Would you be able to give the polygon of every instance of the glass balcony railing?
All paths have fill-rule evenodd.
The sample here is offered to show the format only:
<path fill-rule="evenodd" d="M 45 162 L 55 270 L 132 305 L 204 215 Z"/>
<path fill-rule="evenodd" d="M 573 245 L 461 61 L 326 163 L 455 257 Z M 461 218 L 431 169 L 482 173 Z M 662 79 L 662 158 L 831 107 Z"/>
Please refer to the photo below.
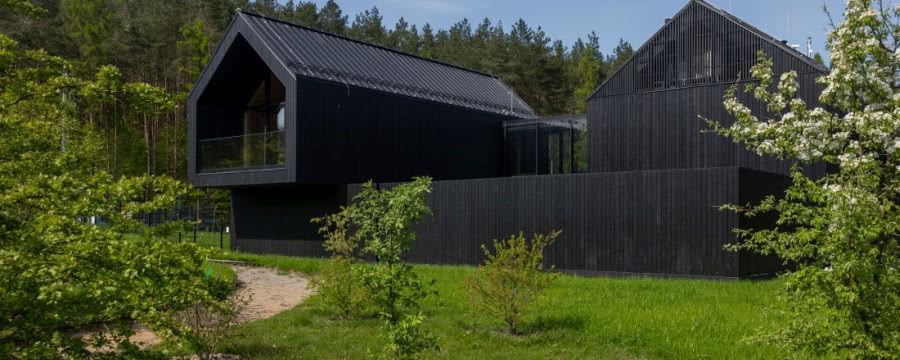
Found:
<path fill-rule="evenodd" d="M 241 169 L 273 167 L 283 166 L 285 162 L 285 148 L 284 131 L 277 131 L 237 136 L 198 140 L 198 172 L 211 172 Z"/>

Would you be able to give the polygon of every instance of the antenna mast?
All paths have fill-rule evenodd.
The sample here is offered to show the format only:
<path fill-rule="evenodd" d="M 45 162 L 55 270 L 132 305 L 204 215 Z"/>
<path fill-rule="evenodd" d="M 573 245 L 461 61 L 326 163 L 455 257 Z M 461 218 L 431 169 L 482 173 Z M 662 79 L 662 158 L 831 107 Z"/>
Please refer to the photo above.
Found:
<path fill-rule="evenodd" d="M 811 58 L 813 57 L 812 41 L 812 37 L 811 36 L 807 38 L 807 56 Z"/>

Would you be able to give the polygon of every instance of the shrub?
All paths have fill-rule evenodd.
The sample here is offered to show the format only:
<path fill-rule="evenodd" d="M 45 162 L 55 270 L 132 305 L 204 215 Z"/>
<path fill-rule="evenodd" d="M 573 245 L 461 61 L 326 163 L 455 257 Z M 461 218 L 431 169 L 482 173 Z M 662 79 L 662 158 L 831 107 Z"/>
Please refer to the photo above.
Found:
<path fill-rule="evenodd" d="M 310 220 L 312 223 L 321 224 L 318 230 L 324 237 L 323 248 L 332 255 L 328 262 L 322 269 L 320 276 L 312 279 L 310 285 L 319 295 L 326 310 L 337 312 L 343 317 L 348 317 L 359 314 L 368 300 L 368 295 L 361 279 L 361 268 L 367 265 L 359 259 L 359 242 L 355 237 L 351 236 L 350 227 L 352 220 L 353 207 L 341 207 L 339 212 Z"/>
<path fill-rule="evenodd" d="M 481 245 L 486 257 L 484 264 L 473 274 L 466 277 L 465 284 L 469 301 L 476 310 L 485 314 L 496 317 L 505 322 L 511 335 L 519 332 L 522 318 L 532 309 L 536 301 L 557 275 L 543 272 L 543 253 L 545 248 L 554 242 L 561 232 L 557 230 L 548 235 L 536 234 L 529 245 L 522 232 L 503 241 L 493 240 L 494 253 L 490 251 L 487 246 Z"/>
<path fill-rule="evenodd" d="M 201 360 L 210 360 L 216 358 L 216 347 L 232 334 L 234 326 L 238 324 L 238 316 L 251 300 L 250 295 L 234 294 L 224 301 L 207 302 L 203 304 L 196 304 L 178 313 L 178 318 L 187 329 L 181 334 L 180 338 L 185 341 Z"/>
<path fill-rule="evenodd" d="M 317 293 L 322 301 L 323 308 L 327 311 L 336 313 L 345 318 L 351 317 L 360 314 L 370 299 L 361 279 L 362 267 L 367 265 L 356 260 L 339 256 L 331 257 L 322 268 L 319 276 L 311 279 L 310 285 Z"/>

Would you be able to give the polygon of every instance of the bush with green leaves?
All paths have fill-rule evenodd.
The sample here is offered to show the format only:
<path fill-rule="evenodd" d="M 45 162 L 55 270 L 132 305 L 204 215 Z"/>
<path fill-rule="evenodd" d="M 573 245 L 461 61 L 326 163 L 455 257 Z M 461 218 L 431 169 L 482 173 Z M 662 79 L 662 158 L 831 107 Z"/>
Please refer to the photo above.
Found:
<path fill-rule="evenodd" d="M 103 66 L 93 82 L 73 77 L 69 62 L 41 51 L 23 50 L 9 38 L 0 34 L 0 205 L 0 359 L 70 359 L 100 357 L 89 352 L 90 347 L 112 349 L 107 358 L 137 357 L 142 351 L 128 341 L 133 321 L 140 322 L 164 338 L 173 338 L 186 331 L 174 314 L 194 304 L 222 300 L 212 294 L 215 283 L 204 278 L 204 262 L 212 253 L 190 244 L 175 244 L 150 238 L 140 241 L 126 241 L 120 233 L 142 227 L 131 216 L 169 207 L 189 191 L 185 185 L 166 177 L 114 177 L 97 167 L 101 145 L 90 121 L 80 115 L 91 104 L 118 99 L 123 110 L 135 115 L 165 110 L 173 105 L 165 91 L 142 83 L 122 83 L 117 69 Z M 97 336 L 76 336 L 77 331 L 98 325 L 109 330 Z M 1 11 L 28 9 L 25 2 L 0 2 Z M 90 224 L 91 215 L 109 219 L 109 228 Z"/>
<path fill-rule="evenodd" d="M 410 264 L 404 261 L 403 257 L 410 249 L 416 237 L 411 227 L 431 212 L 425 201 L 425 196 L 431 192 L 431 178 L 419 177 L 408 183 L 398 185 L 390 189 L 378 190 L 371 181 L 364 184 L 354 199 L 353 223 L 356 229 L 355 237 L 365 244 L 364 252 L 375 256 L 377 262 L 364 268 L 362 278 L 378 314 L 385 324 L 388 342 L 385 348 L 386 356 L 395 359 L 419 359 L 422 352 L 436 347 L 436 340 L 422 328 L 425 317 L 420 310 L 420 301 L 430 293 L 424 283 L 420 280 Z"/>
<path fill-rule="evenodd" d="M 710 119 L 714 130 L 731 138 L 759 154 L 810 162 L 823 162 L 833 165 L 836 170 L 819 179 L 807 178 L 798 166 L 791 171 L 793 183 L 782 196 L 772 196 L 757 204 L 737 204 L 729 207 L 753 217 L 775 212 L 778 217 L 774 229 L 740 229 L 742 242 L 731 246 L 734 250 L 747 250 L 776 255 L 796 267 L 785 275 L 783 299 L 789 320 L 777 331 L 761 334 L 757 339 L 783 346 L 790 350 L 857 359 L 900 359 L 900 211 L 900 88 L 900 22 L 900 8 L 882 1 L 849 0 L 841 24 L 828 34 L 831 63 L 830 73 L 818 79 L 824 89 L 819 97 L 823 105 L 812 108 L 797 95 L 799 88 L 796 71 L 783 73 L 776 86 L 771 61 L 762 52 L 752 71 L 755 82 L 748 83 L 745 89 L 767 108 L 767 114 L 753 114 L 749 107 L 738 100 L 734 88 L 725 95 L 724 105 L 736 120 L 727 126 Z"/>
<path fill-rule="evenodd" d="M 522 232 L 502 241 L 493 240 L 493 253 L 487 246 L 481 245 L 485 255 L 484 264 L 465 279 L 466 294 L 470 303 L 477 311 L 500 319 L 505 323 L 510 334 L 519 334 L 522 321 L 534 307 L 537 301 L 558 274 L 545 272 L 543 262 L 545 248 L 553 243 L 561 232 L 557 230 L 547 235 L 536 233 L 529 243 Z"/>
<path fill-rule="evenodd" d="M 317 277 L 312 278 L 310 284 L 317 292 L 322 303 L 327 310 L 336 312 L 343 317 L 349 317 L 361 314 L 368 300 L 368 294 L 362 282 L 362 268 L 368 266 L 360 259 L 359 242 L 352 234 L 350 229 L 352 214 L 354 207 L 341 207 L 339 212 L 310 220 L 314 223 L 321 225 L 318 230 L 324 237 L 323 248 L 332 255 Z"/>
<path fill-rule="evenodd" d="M 235 326 L 240 322 L 238 317 L 252 299 L 250 294 L 238 293 L 230 296 L 223 300 L 195 304 L 177 313 L 177 318 L 188 330 L 179 338 L 202 360 L 208 360 L 217 359 L 217 349 L 228 337 L 233 336 Z"/>

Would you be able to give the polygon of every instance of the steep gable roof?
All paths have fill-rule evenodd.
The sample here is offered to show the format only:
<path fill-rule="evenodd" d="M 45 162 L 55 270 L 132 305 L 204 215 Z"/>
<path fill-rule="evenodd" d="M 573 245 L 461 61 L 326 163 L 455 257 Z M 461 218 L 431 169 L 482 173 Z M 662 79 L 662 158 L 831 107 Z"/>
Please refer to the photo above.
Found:
<path fill-rule="evenodd" d="M 681 76 L 673 76 L 674 73 L 683 69 L 667 69 L 671 64 L 650 64 L 663 56 L 675 57 L 689 52 L 721 45 L 720 51 L 733 51 L 731 62 L 723 63 L 723 59 L 710 59 L 708 64 L 710 77 L 705 83 L 720 83 L 749 77 L 749 69 L 755 61 L 757 50 L 764 50 L 769 56 L 773 56 L 773 52 L 780 52 L 793 60 L 790 64 L 776 64 L 776 71 L 797 70 L 803 73 L 827 73 L 828 69 L 793 48 L 721 9 L 717 8 L 702 0 L 691 0 L 655 33 L 624 63 L 588 97 L 613 95 L 636 91 L 646 91 L 659 89 L 659 83 L 664 83 L 662 88 L 680 87 L 696 85 L 705 81 L 696 77 L 686 80 Z M 705 29 L 714 40 L 701 38 L 705 35 L 695 32 L 690 34 L 690 39 L 679 38 L 679 32 L 685 30 L 686 25 L 714 27 Z M 686 65 L 689 72 L 697 72 L 701 66 L 694 62 Z M 728 42 L 736 44 L 741 49 L 727 49 Z M 643 74 L 641 67 L 650 67 Z M 708 23 L 698 24 L 705 19 Z M 712 75 L 713 70 L 720 72 Z"/>
<path fill-rule="evenodd" d="M 334 34 L 244 11 L 238 9 L 235 21 L 243 21 L 278 61 L 296 75 L 341 83 L 353 86 L 387 92 L 430 101 L 515 117 L 529 118 L 536 117 L 534 110 L 495 76 Z"/>

